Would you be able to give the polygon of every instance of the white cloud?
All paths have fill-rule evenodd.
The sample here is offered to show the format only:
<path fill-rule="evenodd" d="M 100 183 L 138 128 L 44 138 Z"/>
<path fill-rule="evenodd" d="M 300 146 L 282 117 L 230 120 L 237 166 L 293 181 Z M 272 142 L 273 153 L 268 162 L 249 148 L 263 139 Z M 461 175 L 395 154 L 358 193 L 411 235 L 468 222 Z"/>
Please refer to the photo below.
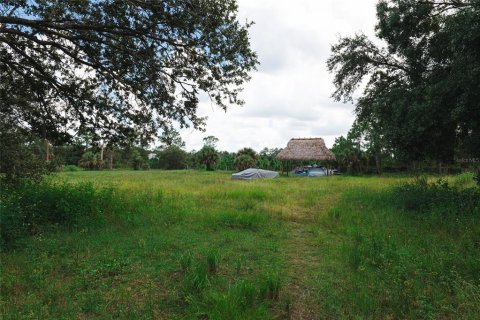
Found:
<path fill-rule="evenodd" d="M 332 82 L 332 75 L 327 72 L 326 61 L 330 53 L 330 46 L 337 42 L 339 35 L 348 36 L 360 31 L 370 36 L 374 34 L 376 0 L 299 0 L 295 1 L 279 0 L 239 0 L 239 13 L 240 21 L 250 20 L 256 22 L 249 31 L 253 48 L 258 54 L 261 64 L 246 87 L 243 94 L 246 104 L 242 107 L 232 106 L 226 113 L 206 100 L 200 104 L 200 116 L 208 116 L 206 132 L 183 130 L 182 135 L 187 144 L 187 149 L 199 149 L 202 145 L 202 138 L 210 134 L 219 138 L 218 149 L 236 151 L 243 147 L 252 147 L 257 150 L 267 147 L 284 147 L 291 137 L 323 137 L 330 148 L 333 144 L 335 137 L 346 134 L 354 120 L 353 105 L 334 102 L 330 97 L 334 89 Z"/>

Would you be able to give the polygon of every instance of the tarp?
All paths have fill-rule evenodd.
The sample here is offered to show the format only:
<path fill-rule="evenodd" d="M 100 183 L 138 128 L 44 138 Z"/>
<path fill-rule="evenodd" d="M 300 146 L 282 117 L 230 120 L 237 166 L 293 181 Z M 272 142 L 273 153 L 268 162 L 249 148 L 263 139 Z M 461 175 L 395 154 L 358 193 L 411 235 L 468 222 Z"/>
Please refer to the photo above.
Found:
<path fill-rule="evenodd" d="M 275 178 L 279 177 L 279 173 L 274 171 L 270 171 L 261 169 L 250 168 L 243 171 L 236 173 L 232 174 L 231 178 L 233 179 L 246 180 L 257 179 L 270 178 Z"/>
<path fill-rule="evenodd" d="M 308 170 L 307 176 L 312 177 L 326 176 L 327 174 L 326 169 L 320 168 L 313 168 Z"/>

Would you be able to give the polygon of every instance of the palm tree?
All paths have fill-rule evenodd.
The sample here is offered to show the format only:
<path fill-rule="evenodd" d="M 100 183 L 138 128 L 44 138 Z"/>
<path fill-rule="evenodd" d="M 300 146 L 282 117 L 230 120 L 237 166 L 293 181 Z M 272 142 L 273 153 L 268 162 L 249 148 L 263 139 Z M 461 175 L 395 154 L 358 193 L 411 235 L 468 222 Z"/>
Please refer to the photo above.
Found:
<path fill-rule="evenodd" d="M 219 158 L 218 154 L 214 147 L 205 145 L 198 153 L 198 157 L 200 162 L 206 166 L 207 171 L 213 171 L 214 167 L 217 162 Z"/>

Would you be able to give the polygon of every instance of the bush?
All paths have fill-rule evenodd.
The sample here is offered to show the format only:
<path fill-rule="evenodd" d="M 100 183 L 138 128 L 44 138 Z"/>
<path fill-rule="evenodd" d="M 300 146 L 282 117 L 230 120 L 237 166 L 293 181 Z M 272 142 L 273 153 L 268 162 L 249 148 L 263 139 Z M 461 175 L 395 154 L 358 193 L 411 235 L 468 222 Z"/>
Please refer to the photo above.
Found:
<path fill-rule="evenodd" d="M 78 163 L 80 167 L 86 170 L 99 170 L 103 168 L 104 162 L 104 161 L 100 159 L 100 155 L 91 151 L 86 151 L 82 156 Z"/>
<path fill-rule="evenodd" d="M 82 169 L 75 165 L 67 165 L 63 167 L 63 171 L 66 172 L 74 172 L 81 171 Z"/>
<path fill-rule="evenodd" d="M 421 213 L 431 212 L 452 213 L 461 215 L 470 214 L 480 214 L 480 188 L 471 188 L 461 189 L 457 187 L 450 186 L 446 180 L 440 179 L 434 182 L 429 183 L 426 177 L 419 177 L 413 182 L 401 185 L 395 188 L 393 194 L 397 202 L 406 210 Z"/>
<path fill-rule="evenodd" d="M 90 225 L 103 222 L 104 211 L 111 209 L 114 202 L 112 199 L 113 193 L 111 189 L 95 189 L 92 183 L 82 183 L 73 185 L 67 184 L 55 184 L 44 181 L 42 182 L 26 182 L 20 185 L 3 185 L 0 190 L 0 240 L 2 247 L 11 245 L 19 238 L 40 232 L 49 226 L 62 226 L 68 228 L 72 228 L 82 225 Z"/>
<path fill-rule="evenodd" d="M 476 170 L 476 173 L 475 173 L 473 178 L 477 185 L 478 186 L 480 187 L 480 168 L 479 166 Z"/>
<path fill-rule="evenodd" d="M 187 166 L 187 153 L 178 146 L 170 146 L 160 151 L 158 154 L 159 157 L 158 166 L 161 169 L 173 170 L 176 169 L 185 169 Z"/>

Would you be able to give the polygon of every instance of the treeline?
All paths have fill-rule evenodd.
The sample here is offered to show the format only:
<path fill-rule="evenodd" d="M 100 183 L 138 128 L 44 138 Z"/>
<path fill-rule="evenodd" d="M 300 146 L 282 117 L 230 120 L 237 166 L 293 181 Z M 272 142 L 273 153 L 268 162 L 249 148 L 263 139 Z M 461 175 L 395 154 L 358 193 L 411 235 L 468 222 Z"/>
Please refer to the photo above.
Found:
<path fill-rule="evenodd" d="M 333 164 L 341 172 L 345 174 L 371 174 L 394 173 L 402 172 L 405 173 L 417 173 L 450 174 L 459 173 L 465 171 L 472 171 L 480 173 L 480 158 L 476 158 L 474 154 L 466 154 L 461 150 L 455 150 L 453 159 L 449 161 L 445 161 L 434 157 L 426 157 L 419 159 L 413 159 L 403 156 L 396 147 L 391 147 L 387 144 L 378 144 L 378 137 L 372 137 L 370 132 L 364 129 L 361 124 L 355 122 L 349 132 L 344 136 L 337 137 L 331 151 L 336 155 L 336 160 Z"/>
<path fill-rule="evenodd" d="M 154 149 L 140 146 L 142 144 L 132 142 L 115 146 L 89 141 L 85 137 L 64 145 L 54 146 L 47 141 L 35 140 L 22 144 L 22 150 L 10 150 L 1 154 L 2 158 L 9 157 L 8 161 L 2 161 L 1 165 L 13 164 L 12 168 L 2 168 L 3 172 L 15 176 L 19 170 L 18 176 L 34 178 L 53 171 L 104 170 L 122 169 L 145 170 L 153 169 L 176 170 L 186 169 L 238 171 L 253 167 L 277 171 L 281 171 L 287 168 L 292 169 L 296 166 L 315 164 L 323 164 L 337 169 L 343 174 L 377 174 L 397 172 L 415 173 L 455 173 L 467 170 L 475 171 L 478 159 L 460 159 L 452 163 L 444 163 L 430 159 L 419 161 L 409 161 L 398 156 L 394 149 L 383 147 L 379 149 L 355 123 L 347 135 L 336 138 L 332 150 L 336 157 L 336 161 L 325 163 L 303 162 L 283 164 L 275 158 L 282 148 L 264 148 L 259 152 L 247 147 L 234 152 L 222 151 L 217 148 L 218 138 L 211 136 L 204 138 L 204 146 L 199 150 L 186 151 L 184 142 L 178 133 L 169 132 L 167 137 L 160 136 L 161 145 Z"/>
<path fill-rule="evenodd" d="M 99 170 L 126 169 L 140 170 L 159 169 L 171 170 L 188 169 L 219 170 L 242 170 L 252 167 L 274 170 L 281 170 L 281 162 L 275 158 L 281 149 L 277 148 L 265 148 L 259 152 L 249 148 L 244 148 L 236 152 L 220 151 L 217 147 L 218 138 L 211 136 L 204 138 L 204 146 L 199 150 L 185 151 L 185 144 L 178 134 L 174 139 L 161 139 L 165 142 L 158 147 L 153 149 L 143 147 L 135 143 L 118 146 L 104 145 L 100 143 L 90 143 L 83 139 L 78 139 L 72 143 L 55 147 L 46 141 L 39 140 L 32 143 L 22 152 L 22 159 L 17 159 L 20 163 L 27 158 L 33 161 L 29 169 L 34 170 L 42 166 L 46 168 L 41 172 L 56 171 Z M 21 169 L 28 171 L 26 167 Z"/>

